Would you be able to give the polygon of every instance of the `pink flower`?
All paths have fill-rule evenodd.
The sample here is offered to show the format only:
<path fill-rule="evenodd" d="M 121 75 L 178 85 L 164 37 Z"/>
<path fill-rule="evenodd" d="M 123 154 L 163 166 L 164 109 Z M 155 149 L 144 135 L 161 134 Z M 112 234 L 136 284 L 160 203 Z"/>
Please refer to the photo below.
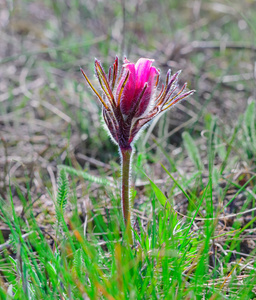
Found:
<path fill-rule="evenodd" d="M 94 88 L 82 69 L 82 73 L 88 83 L 103 105 L 103 117 L 110 133 L 114 141 L 118 144 L 121 149 L 126 149 L 130 148 L 140 130 L 156 116 L 165 111 L 178 102 L 183 99 L 194 93 L 194 90 L 185 92 L 186 84 L 179 90 L 178 85 L 178 78 L 180 71 L 171 76 L 170 69 L 167 74 L 165 85 L 162 85 L 161 91 L 157 93 L 157 88 L 160 74 L 159 70 L 152 66 L 153 60 L 144 58 L 140 58 L 136 64 L 132 63 L 125 59 L 119 75 L 118 72 L 118 58 L 116 58 L 112 69 L 110 66 L 108 76 L 104 71 L 99 61 L 95 59 L 95 72 L 103 92 L 102 97 Z"/>

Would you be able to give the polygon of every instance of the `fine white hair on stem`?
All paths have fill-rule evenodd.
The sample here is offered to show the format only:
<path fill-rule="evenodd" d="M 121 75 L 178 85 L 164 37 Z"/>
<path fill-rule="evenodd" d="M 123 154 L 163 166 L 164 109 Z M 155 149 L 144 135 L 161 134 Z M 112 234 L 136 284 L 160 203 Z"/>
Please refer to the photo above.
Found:
<path fill-rule="evenodd" d="M 128 197 L 128 201 L 130 216 L 131 225 L 133 226 L 134 225 L 134 221 L 132 211 L 132 206 L 131 199 L 132 197 L 131 190 L 130 186 L 131 188 L 132 166 L 133 156 L 135 152 L 135 150 L 133 146 L 131 146 L 131 151 L 129 159 L 129 171 L 128 186 L 128 190 L 129 192 Z M 123 155 L 122 151 L 120 147 L 118 147 L 119 157 L 120 157 L 121 173 L 121 194 L 122 196 L 123 188 L 122 184 L 123 176 Z M 121 206 L 122 212 L 123 214 L 123 201 L 121 201 Z M 123 217 L 125 217 L 124 214 Z"/>

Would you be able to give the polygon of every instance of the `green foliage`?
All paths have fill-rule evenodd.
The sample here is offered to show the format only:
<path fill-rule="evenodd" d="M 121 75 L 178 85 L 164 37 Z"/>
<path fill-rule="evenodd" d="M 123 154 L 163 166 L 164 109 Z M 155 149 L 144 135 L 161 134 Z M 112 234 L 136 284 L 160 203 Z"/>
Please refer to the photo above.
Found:
<path fill-rule="evenodd" d="M 244 120 L 243 125 L 245 136 L 245 145 L 247 145 L 247 154 L 249 159 L 254 157 L 256 153 L 256 117 L 255 119 L 256 112 L 256 108 L 255 101 L 252 101 L 247 107 L 246 111 L 244 115 Z"/>
<path fill-rule="evenodd" d="M 62 219 L 64 215 L 65 211 L 65 208 L 68 200 L 69 188 L 69 184 L 67 176 L 65 169 L 61 168 L 59 170 L 58 183 L 58 187 L 56 201 L 56 213 L 57 219 L 60 225 L 62 223 Z"/>
<path fill-rule="evenodd" d="M 74 175 L 82 178 L 85 180 L 96 183 L 100 185 L 106 186 L 105 185 L 113 186 L 113 183 L 106 179 L 101 177 L 95 176 L 92 175 L 85 171 L 80 171 L 75 169 L 75 168 L 63 165 L 60 165 L 58 166 L 60 170 L 64 170 L 66 172 L 71 175 Z"/>
<path fill-rule="evenodd" d="M 184 141 L 184 145 L 187 151 L 190 158 L 198 169 L 198 170 L 202 170 L 203 169 L 203 165 L 200 156 L 199 151 L 193 139 L 189 133 L 188 132 L 184 132 L 182 135 Z"/>
<path fill-rule="evenodd" d="M 166 209 L 170 209 L 170 205 L 166 197 L 163 192 L 159 189 L 155 183 L 148 177 L 149 180 L 153 190 L 156 196 L 156 197 L 162 206 L 168 208 Z"/>
<path fill-rule="evenodd" d="M 229 273 L 226 255 L 219 256 L 219 260 L 211 270 L 209 264 L 212 241 L 227 235 L 232 235 L 232 232 L 225 232 L 219 236 L 215 234 L 217 217 L 218 213 L 206 200 L 216 186 L 220 176 L 215 168 L 213 174 L 213 185 L 208 181 L 201 196 L 198 196 L 198 205 L 194 207 L 193 215 L 182 219 L 171 207 L 166 197 L 157 184 L 150 179 L 151 189 L 149 199 L 152 205 L 152 216 L 145 227 L 142 219 L 138 218 L 138 224 L 139 230 L 134 232 L 136 248 L 128 247 L 125 234 L 120 240 L 120 226 L 116 209 L 110 211 L 106 221 L 101 214 L 92 214 L 93 218 L 87 225 L 88 229 L 84 235 L 83 228 L 71 226 L 70 230 L 65 230 L 65 236 L 58 235 L 57 247 L 52 248 L 32 215 L 28 229 L 23 223 L 23 228 L 34 233 L 26 240 L 22 237 L 20 223 L 11 201 L 12 214 L 8 214 L 1 206 L 3 218 L 12 231 L 12 242 L 11 247 L 16 254 L 17 259 L 13 259 L 8 252 L 4 251 L 0 263 L 0 269 L 8 282 L 8 289 L 0 288 L 0 294 L 3 299 L 76 299 L 130 299 L 152 299 L 153 294 L 155 298 L 166 299 L 183 299 L 189 297 L 193 299 L 211 298 L 220 299 L 227 297 L 235 300 L 238 292 L 242 299 L 246 293 L 253 296 L 253 289 L 256 281 L 255 274 L 237 268 L 236 272 L 230 276 L 225 288 L 222 285 Z M 76 172 L 71 168 L 61 166 L 59 170 L 57 199 L 56 204 L 64 217 L 69 192 L 67 174 L 67 169 L 73 175 L 82 177 L 82 173 Z M 241 236 L 255 220 L 255 217 L 247 226 L 241 227 L 240 223 L 235 224 L 237 230 L 232 239 L 227 238 L 231 248 L 236 250 Z M 188 201 L 194 200 L 183 188 L 183 183 L 175 179 L 168 170 L 164 168 L 167 176 L 171 178 L 177 188 Z M 239 289 L 235 288 L 238 276 L 245 272 L 250 279 L 239 283 Z M 198 218 L 202 219 L 203 225 L 195 231 L 194 225 Z M 237 193 L 241 193 L 250 182 L 246 182 Z M 220 284 L 208 285 L 216 279 L 216 273 Z M 244 264 L 249 264 L 251 258 L 247 257 Z M 213 218 L 203 215 L 206 210 Z M 112 199 L 114 208 L 117 199 Z M 217 273 L 224 268 L 224 274 Z M 169 194 L 168 199 L 175 195 Z"/>

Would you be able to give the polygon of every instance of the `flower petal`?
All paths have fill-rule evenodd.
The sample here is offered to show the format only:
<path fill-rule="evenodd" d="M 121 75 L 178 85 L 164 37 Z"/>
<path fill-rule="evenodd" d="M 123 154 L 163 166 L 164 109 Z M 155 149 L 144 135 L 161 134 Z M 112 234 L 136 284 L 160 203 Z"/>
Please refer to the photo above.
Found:
<path fill-rule="evenodd" d="M 136 80 L 135 73 L 135 65 L 132 63 L 128 63 L 124 65 L 124 67 L 125 71 L 123 76 L 118 84 L 117 91 L 116 90 L 117 98 L 120 99 L 120 108 L 123 115 L 128 115 L 134 99 L 135 89 L 135 78 Z M 127 72 L 129 72 L 129 76 L 124 86 L 123 86 L 126 76 Z"/>
<path fill-rule="evenodd" d="M 140 77 L 136 77 L 136 86 L 135 97 L 138 97 L 141 93 L 145 85 L 146 82 L 147 84 L 147 88 L 144 93 L 142 98 L 140 100 L 139 107 L 136 113 L 136 117 L 138 117 L 142 115 L 147 109 L 150 103 L 150 99 L 151 99 L 155 89 L 158 79 L 159 75 L 159 71 L 154 67 L 151 66 L 152 62 L 152 60 L 146 60 L 144 64 L 144 75 L 142 72 L 141 74 L 142 64 L 140 64 L 140 68 L 138 68 L 138 73 L 137 71 L 136 76 L 142 76 Z M 143 77 L 144 83 L 145 84 L 141 87 L 142 82 L 141 77 Z"/>

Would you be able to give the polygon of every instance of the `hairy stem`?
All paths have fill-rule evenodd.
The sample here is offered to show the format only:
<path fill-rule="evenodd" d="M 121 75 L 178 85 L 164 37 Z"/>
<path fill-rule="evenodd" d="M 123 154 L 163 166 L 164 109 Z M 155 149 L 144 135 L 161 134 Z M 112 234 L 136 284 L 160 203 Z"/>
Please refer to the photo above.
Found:
<path fill-rule="evenodd" d="M 133 151 L 131 147 L 127 148 L 120 148 L 122 163 L 122 184 L 121 203 L 123 216 L 125 225 L 126 225 L 126 231 L 129 242 L 131 244 L 133 243 L 133 239 L 131 223 L 131 214 L 130 193 L 130 173 L 131 169 L 132 151 Z"/>

